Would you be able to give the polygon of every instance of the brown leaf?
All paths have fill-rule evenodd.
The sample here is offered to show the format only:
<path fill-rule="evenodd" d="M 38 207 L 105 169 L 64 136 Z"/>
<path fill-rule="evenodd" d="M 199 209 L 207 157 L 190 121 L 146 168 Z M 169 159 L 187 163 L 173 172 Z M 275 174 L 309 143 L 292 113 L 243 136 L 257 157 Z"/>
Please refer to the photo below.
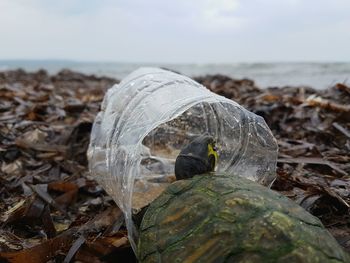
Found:
<path fill-rule="evenodd" d="M 348 174 L 347 172 L 338 167 L 338 165 L 332 162 L 321 158 L 305 157 L 301 157 L 297 158 L 288 158 L 278 159 L 278 162 L 281 163 L 297 163 L 312 164 L 325 165 L 330 167 L 334 170 L 340 174 L 344 176 L 347 176 Z"/>
<path fill-rule="evenodd" d="M 72 259 L 81 246 L 85 243 L 86 239 L 82 234 L 73 244 L 69 250 L 63 262 L 64 263 L 69 263 Z"/>
<path fill-rule="evenodd" d="M 72 191 L 76 191 L 78 190 L 78 186 L 75 183 L 66 181 L 55 181 L 48 184 L 48 190 L 53 191 L 63 192 L 63 193 Z"/>
<path fill-rule="evenodd" d="M 48 204 L 52 206 L 64 214 L 66 214 L 66 212 L 50 195 L 47 191 L 47 185 L 45 184 L 43 185 L 32 185 L 30 186 L 33 191 Z"/>
<path fill-rule="evenodd" d="M 0 259 L 6 260 L 12 263 L 20 263 L 24 262 L 29 263 L 44 263 L 58 254 L 58 253 L 63 252 L 68 250 L 72 243 L 76 239 L 75 235 L 78 229 L 76 228 L 71 228 L 58 236 L 52 239 L 43 242 L 39 245 L 26 249 L 16 252 L 0 252 Z"/>

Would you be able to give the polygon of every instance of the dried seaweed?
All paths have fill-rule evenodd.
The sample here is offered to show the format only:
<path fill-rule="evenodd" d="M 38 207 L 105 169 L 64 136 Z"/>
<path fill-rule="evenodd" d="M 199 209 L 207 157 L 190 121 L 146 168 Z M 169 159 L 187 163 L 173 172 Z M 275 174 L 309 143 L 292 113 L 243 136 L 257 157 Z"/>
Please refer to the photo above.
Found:
<path fill-rule="evenodd" d="M 66 70 L 50 77 L 44 70 L 33 73 L 27 73 L 21 70 L 0 72 L 0 190 L 1 200 L 0 204 L 1 218 L 0 259 L 12 262 L 46 262 L 50 259 L 69 262 L 75 256 L 77 251 L 86 250 L 85 245 L 92 247 L 107 239 L 114 244 L 107 253 L 114 253 L 119 250 L 123 253 L 127 252 L 130 258 L 134 259 L 124 228 L 120 228 L 121 224 L 121 212 L 105 193 L 87 173 L 87 164 L 86 153 L 93 121 L 97 113 L 106 90 L 118 81 L 110 78 L 87 76 Z M 108 255 L 101 252 L 97 258 Z M 117 226 L 118 232 L 111 227 Z M 113 229 L 115 236 L 110 235 Z M 122 240 L 119 246 L 117 240 Z M 79 256 L 84 254 L 79 252 Z"/>
<path fill-rule="evenodd" d="M 65 70 L 51 76 L 42 70 L 34 73 L 16 71 L 0 72 L 0 220 L 0 259 L 12 262 L 39 262 L 73 260 L 85 262 L 134 262 L 135 258 L 129 244 L 121 213 L 112 200 L 88 174 L 86 153 L 93 121 L 97 113 L 106 90 L 118 81 L 110 78 L 90 76 Z M 236 101 L 256 113 L 264 117 L 278 141 L 280 149 L 277 176 L 273 188 L 299 203 L 303 207 L 320 218 L 343 247 L 350 251 L 350 219 L 349 215 L 350 195 L 350 116 L 349 112 L 350 98 L 350 87 L 340 83 L 322 92 L 306 87 L 292 87 L 259 89 L 251 79 L 235 80 L 219 74 L 196 79 L 213 91 Z"/>

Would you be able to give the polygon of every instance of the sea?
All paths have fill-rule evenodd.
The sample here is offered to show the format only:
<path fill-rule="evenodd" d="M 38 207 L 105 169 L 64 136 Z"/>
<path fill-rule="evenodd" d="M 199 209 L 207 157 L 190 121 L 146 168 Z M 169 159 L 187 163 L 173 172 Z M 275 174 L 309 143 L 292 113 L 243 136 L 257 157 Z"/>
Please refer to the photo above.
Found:
<path fill-rule="evenodd" d="M 49 73 L 54 74 L 64 69 L 68 69 L 88 74 L 93 74 L 97 76 L 109 76 L 120 80 L 134 70 L 140 67 L 160 67 L 170 69 L 191 77 L 218 74 L 226 75 L 236 79 L 248 78 L 254 80 L 257 86 L 261 88 L 273 87 L 296 86 L 307 86 L 319 89 L 325 89 L 339 83 L 350 85 L 350 62 L 337 62 L 311 63 L 303 62 L 255 63 L 239 63 L 217 64 L 187 64 L 155 63 L 129 63 L 107 62 L 83 62 L 63 60 L 0 60 L 0 71 L 16 69 L 20 68 L 30 72 L 36 71 L 40 69 L 46 69 Z"/>

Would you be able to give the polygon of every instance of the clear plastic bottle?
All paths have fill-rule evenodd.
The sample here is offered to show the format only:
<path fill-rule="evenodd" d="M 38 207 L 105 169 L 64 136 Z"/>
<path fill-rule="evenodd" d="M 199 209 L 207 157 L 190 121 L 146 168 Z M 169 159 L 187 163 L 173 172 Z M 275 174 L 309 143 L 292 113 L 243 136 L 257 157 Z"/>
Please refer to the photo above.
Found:
<path fill-rule="evenodd" d="M 123 211 L 128 229 L 130 242 L 135 250 L 135 240 L 137 233 L 132 220 L 132 214 L 152 201 L 174 180 L 174 166 L 176 157 L 182 148 L 195 137 L 204 134 L 210 134 L 215 138 L 219 155 L 218 171 L 236 175 L 243 176 L 268 186 L 275 178 L 275 172 L 278 148 L 276 141 L 263 118 L 248 111 L 233 101 L 211 92 L 203 86 L 187 77 L 168 71 L 156 68 L 140 68 L 129 75 L 119 84 L 115 85 L 106 93 L 101 109 L 94 122 L 88 154 L 90 172 Z"/>

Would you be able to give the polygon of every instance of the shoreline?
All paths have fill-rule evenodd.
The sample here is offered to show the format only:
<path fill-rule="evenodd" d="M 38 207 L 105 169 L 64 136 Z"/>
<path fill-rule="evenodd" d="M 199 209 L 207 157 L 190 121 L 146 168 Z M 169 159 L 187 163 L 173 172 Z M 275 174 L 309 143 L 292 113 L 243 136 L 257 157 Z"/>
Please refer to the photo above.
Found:
<path fill-rule="evenodd" d="M 105 76 L 117 79 L 122 79 L 131 72 L 140 67 L 158 67 L 167 68 L 181 73 L 190 77 L 195 77 L 207 75 L 215 75 L 222 74 L 237 79 L 247 78 L 254 79 L 258 86 L 262 88 L 286 86 L 306 86 L 321 90 L 333 86 L 336 82 L 345 83 L 349 83 L 350 75 L 350 62 L 293 62 L 235 63 L 192 64 L 164 63 L 137 63 L 97 62 L 89 62 L 50 60 L 38 61 L 34 60 L 0 61 L 0 71 L 8 70 L 14 70 L 18 68 L 22 68 L 27 71 L 33 72 L 43 68 L 47 70 L 49 74 L 53 75 L 58 73 L 63 69 L 68 69 L 89 75 L 94 73 L 98 76 Z"/>

